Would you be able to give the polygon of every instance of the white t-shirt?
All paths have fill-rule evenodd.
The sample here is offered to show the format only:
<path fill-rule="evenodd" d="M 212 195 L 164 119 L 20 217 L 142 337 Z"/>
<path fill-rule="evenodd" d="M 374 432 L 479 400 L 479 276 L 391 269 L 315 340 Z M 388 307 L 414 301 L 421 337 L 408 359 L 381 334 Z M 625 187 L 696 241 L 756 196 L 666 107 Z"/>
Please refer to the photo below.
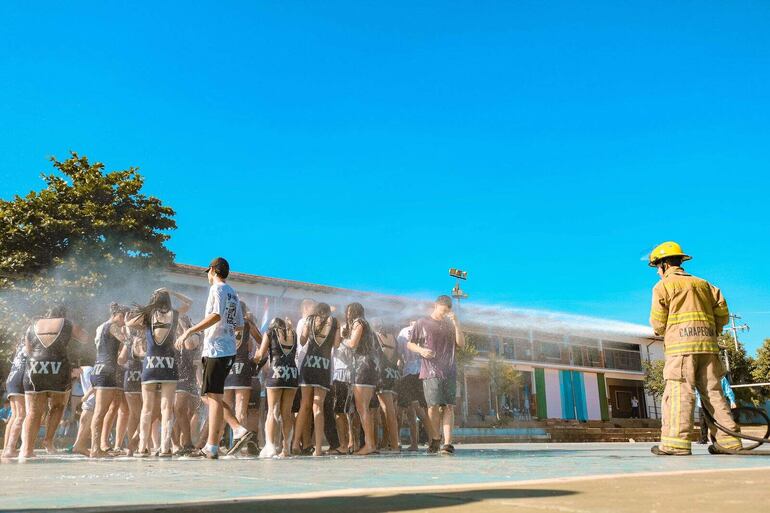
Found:
<path fill-rule="evenodd" d="M 90 378 L 93 371 L 93 366 L 81 366 L 80 382 L 83 392 L 84 397 L 92 387 L 91 379 Z M 82 405 L 82 410 L 93 410 L 95 406 L 95 395 L 97 394 L 92 394 Z"/>
<path fill-rule="evenodd" d="M 635 408 L 639 406 L 639 401 L 636 399 L 632 398 L 631 401 L 631 406 Z"/>
<path fill-rule="evenodd" d="M 298 369 L 300 367 L 303 360 L 308 349 L 308 342 L 303 346 L 297 342 L 297 349 L 295 357 L 295 361 Z M 296 334 L 298 341 L 302 335 L 306 321 L 307 317 L 303 317 L 297 322 Z"/>
<path fill-rule="evenodd" d="M 220 316 L 220 320 L 215 324 L 204 331 L 204 338 L 202 356 L 213 358 L 232 356 L 236 354 L 235 329 L 244 325 L 243 313 L 240 306 L 238 295 L 232 287 L 225 283 L 214 283 L 210 288 L 205 311 L 205 317 L 214 312 Z"/>

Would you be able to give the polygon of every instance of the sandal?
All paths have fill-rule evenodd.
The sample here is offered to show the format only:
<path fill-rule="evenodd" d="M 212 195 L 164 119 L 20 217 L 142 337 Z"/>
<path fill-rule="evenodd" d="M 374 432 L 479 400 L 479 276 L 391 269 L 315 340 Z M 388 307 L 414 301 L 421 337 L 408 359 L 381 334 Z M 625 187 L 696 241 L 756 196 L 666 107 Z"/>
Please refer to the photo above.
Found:
<path fill-rule="evenodd" d="M 331 449 L 328 450 L 324 452 L 324 455 L 331 456 L 342 456 L 350 454 L 351 453 L 347 452 L 342 451 L 338 446 L 337 448 Z"/>

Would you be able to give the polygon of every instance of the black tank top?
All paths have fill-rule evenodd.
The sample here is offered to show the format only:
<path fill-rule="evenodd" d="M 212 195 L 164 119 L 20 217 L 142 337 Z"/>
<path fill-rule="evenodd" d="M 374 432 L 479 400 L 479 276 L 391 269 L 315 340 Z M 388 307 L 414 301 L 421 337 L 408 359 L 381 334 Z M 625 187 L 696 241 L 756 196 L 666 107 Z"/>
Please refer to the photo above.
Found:
<path fill-rule="evenodd" d="M 97 339 L 96 354 L 94 369 L 94 374 L 102 374 L 96 370 L 106 369 L 110 369 L 114 372 L 117 368 L 117 358 L 121 348 L 122 342 L 112 334 L 111 329 L 112 322 L 107 321 L 98 328 L 99 335 Z"/>
<path fill-rule="evenodd" d="M 146 352 L 147 356 L 162 357 L 175 356 L 176 351 L 174 347 L 174 343 L 176 339 L 176 331 L 178 323 L 178 311 L 172 310 L 173 314 L 171 323 L 167 323 L 156 319 L 152 319 L 151 324 L 146 333 Z M 168 332 L 164 340 L 159 341 L 155 339 L 155 329 L 168 328 Z"/>
<path fill-rule="evenodd" d="M 331 327 L 324 340 L 317 339 L 316 332 L 316 328 L 315 323 L 317 318 L 312 316 L 309 331 L 309 336 L 306 343 L 308 346 L 305 357 L 304 366 L 313 363 L 317 366 L 320 365 L 328 371 L 330 368 L 331 355 L 337 328 L 337 320 L 331 317 Z"/>
<path fill-rule="evenodd" d="M 294 337 L 294 342 L 289 352 L 287 354 L 281 344 L 279 338 L 275 329 L 270 329 L 268 335 L 270 340 L 269 349 L 268 347 L 269 353 L 270 364 L 272 368 L 283 367 L 296 367 L 296 360 L 295 362 L 297 348 L 296 335 Z M 287 336 L 288 338 L 288 333 L 295 333 L 292 331 L 288 331 Z"/>
<path fill-rule="evenodd" d="M 72 335 L 73 327 L 70 321 L 62 318 L 63 322 L 61 328 L 56 337 L 50 345 L 45 346 L 40 339 L 40 335 L 52 335 L 55 333 L 44 333 L 36 331 L 35 323 L 28 329 L 27 338 L 31 345 L 31 351 L 28 358 L 33 361 L 63 362 L 68 360 L 67 351 Z"/>
<path fill-rule="evenodd" d="M 235 362 L 238 363 L 250 362 L 249 348 L 250 334 L 250 323 L 246 320 L 241 333 L 236 333 L 236 349 Z"/>
<path fill-rule="evenodd" d="M 368 356 L 373 354 L 375 347 L 373 343 L 374 335 L 367 321 L 362 318 L 353 320 L 353 325 L 357 322 L 363 326 L 363 332 L 360 340 L 353 353 L 358 357 L 363 356 Z"/>

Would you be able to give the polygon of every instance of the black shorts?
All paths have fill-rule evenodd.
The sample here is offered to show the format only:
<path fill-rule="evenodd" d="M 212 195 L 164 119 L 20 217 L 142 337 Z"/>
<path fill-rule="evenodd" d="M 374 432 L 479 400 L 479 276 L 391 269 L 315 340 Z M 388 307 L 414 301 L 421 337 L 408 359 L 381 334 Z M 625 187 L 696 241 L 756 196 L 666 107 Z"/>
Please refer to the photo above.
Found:
<path fill-rule="evenodd" d="M 8 376 L 6 382 L 7 397 L 16 396 L 24 396 L 24 388 L 23 384 L 24 374 L 24 369 L 19 369 L 17 370 L 13 370 Z"/>
<path fill-rule="evenodd" d="M 398 405 L 401 407 L 407 407 L 411 404 L 416 401 L 423 407 L 427 406 L 425 398 L 423 385 L 418 374 L 410 374 L 402 377 L 396 384 L 396 391 L 398 395 Z"/>
<path fill-rule="evenodd" d="M 423 380 L 423 387 L 426 401 L 429 406 L 439 406 L 450 405 L 454 406 L 456 401 L 456 376 L 450 376 L 445 378 L 431 378 Z"/>
<path fill-rule="evenodd" d="M 374 359 L 368 355 L 366 356 L 357 356 L 354 363 L 353 382 L 354 385 L 369 387 L 374 388 L 378 385 L 380 378 Z"/>
<path fill-rule="evenodd" d="M 123 390 L 123 377 L 124 371 L 121 369 L 119 376 L 115 371 L 109 371 L 98 374 L 91 374 L 90 379 L 92 386 L 96 389 L 112 389 Z"/>
<path fill-rule="evenodd" d="M 203 373 L 203 381 L 201 391 L 201 396 L 210 393 L 224 395 L 224 385 L 227 377 L 234 362 L 235 356 L 228 356 L 224 357 L 202 357 Z"/>
<path fill-rule="evenodd" d="M 352 413 L 355 409 L 355 402 L 352 395 L 349 383 L 335 380 L 332 384 L 332 388 L 331 393 L 333 397 L 334 411 L 335 414 L 347 414 Z"/>

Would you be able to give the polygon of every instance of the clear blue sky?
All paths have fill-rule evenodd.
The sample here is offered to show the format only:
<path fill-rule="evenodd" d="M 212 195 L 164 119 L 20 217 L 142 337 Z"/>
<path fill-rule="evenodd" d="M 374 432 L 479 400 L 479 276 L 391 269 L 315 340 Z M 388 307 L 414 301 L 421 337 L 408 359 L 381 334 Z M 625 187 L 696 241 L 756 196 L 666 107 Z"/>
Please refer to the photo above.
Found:
<path fill-rule="evenodd" d="M 476 301 L 571 312 L 645 323 L 656 275 L 640 259 L 655 243 L 674 238 L 696 257 L 687 268 L 721 286 L 730 304 L 753 328 L 745 339 L 753 350 L 770 334 L 770 285 L 768 209 L 770 153 L 770 6 L 765 2 L 580 2 L 362 2 L 153 2 L 141 7 L 113 2 L 6 2 L 0 4 L 0 198 L 40 187 L 39 173 L 49 169 L 46 157 L 76 150 L 115 169 L 135 165 L 147 176 L 147 189 L 176 209 L 179 227 L 169 244 L 180 262 L 205 265 L 213 255 L 226 255 L 237 271 L 394 293 L 438 294 L 453 286 L 446 272 L 451 265 L 469 270 L 468 291 Z"/>

